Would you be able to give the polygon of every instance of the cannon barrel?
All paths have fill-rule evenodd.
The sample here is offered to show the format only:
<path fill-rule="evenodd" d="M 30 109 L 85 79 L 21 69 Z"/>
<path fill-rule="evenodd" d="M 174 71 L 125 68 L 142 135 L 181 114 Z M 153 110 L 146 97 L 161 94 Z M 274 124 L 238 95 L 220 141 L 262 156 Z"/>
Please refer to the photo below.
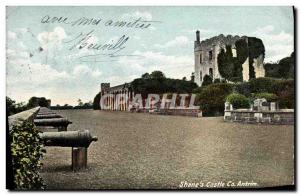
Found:
<path fill-rule="evenodd" d="M 50 111 L 46 111 L 44 112 L 38 112 L 37 116 L 38 115 L 42 115 L 53 114 L 57 114 L 54 112 Z"/>
<path fill-rule="evenodd" d="M 36 116 L 36 119 L 41 119 L 56 118 L 64 118 L 60 115 L 56 114 L 40 114 Z"/>
<path fill-rule="evenodd" d="M 39 133 L 40 136 L 46 146 L 51 146 L 70 147 L 83 147 L 88 148 L 91 142 L 93 141 L 97 141 L 99 139 L 95 136 L 91 136 L 89 130 L 84 130 L 80 131 L 76 131 L 60 132 L 49 132 Z"/>
<path fill-rule="evenodd" d="M 59 126 L 71 124 L 73 122 L 71 122 L 66 118 L 47 118 L 45 119 L 34 119 L 34 124 L 38 126 Z"/>

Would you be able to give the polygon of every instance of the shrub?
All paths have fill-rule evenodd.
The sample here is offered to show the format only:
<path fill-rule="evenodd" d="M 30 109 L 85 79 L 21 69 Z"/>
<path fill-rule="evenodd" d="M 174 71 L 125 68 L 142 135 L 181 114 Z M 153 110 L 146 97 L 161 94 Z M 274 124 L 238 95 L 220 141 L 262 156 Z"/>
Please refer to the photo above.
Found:
<path fill-rule="evenodd" d="M 260 78 L 250 79 L 249 84 L 249 89 L 251 92 L 252 93 L 260 93 L 265 92 L 272 93 L 274 92 L 273 85 L 273 84 L 277 82 L 279 80 L 275 79 L 266 77 L 262 77 Z"/>
<path fill-rule="evenodd" d="M 241 94 L 245 95 L 246 97 L 250 97 L 251 95 L 251 91 L 249 82 L 241 82 L 243 83 L 239 83 L 235 84 L 234 91 Z"/>
<path fill-rule="evenodd" d="M 44 152 L 43 145 L 41 144 L 41 140 L 38 134 L 39 132 L 34 126 L 34 125 L 28 122 L 23 122 L 23 124 L 13 126 L 10 132 L 9 131 L 10 137 L 11 150 L 12 162 L 13 173 L 14 179 L 14 185 L 16 189 L 21 190 L 25 190 L 42 189 L 44 186 L 43 181 L 38 172 L 41 167 L 41 161 L 40 161 L 42 157 Z"/>
<path fill-rule="evenodd" d="M 221 83 L 221 81 L 218 77 L 217 79 L 215 79 L 213 83 Z"/>
<path fill-rule="evenodd" d="M 290 79 L 286 80 L 277 80 L 277 82 L 274 82 L 272 87 L 274 92 L 278 97 L 279 107 L 282 108 L 294 108 L 295 106 L 295 88 L 294 80 Z"/>
<path fill-rule="evenodd" d="M 243 108 L 249 108 L 250 104 L 250 100 L 245 96 L 241 94 L 237 93 L 233 93 L 231 94 L 226 97 L 226 101 L 227 101 L 234 106 L 232 107 L 236 109 Z"/>
<path fill-rule="evenodd" d="M 203 116 L 216 116 L 223 115 L 224 113 L 224 105 L 227 94 L 228 95 L 232 92 L 233 86 L 233 84 L 225 83 L 219 83 L 215 84 L 212 84 L 207 86 L 203 88 L 199 94 L 197 94 L 195 104 L 201 108 Z"/>
<path fill-rule="evenodd" d="M 212 82 L 213 82 L 211 77 L 209 75 L 205 75 L 203 79 L 202 86 L 206 86 L 212 84 Z"/>
<path fill-rule="evenodd" d="M 272 93 L 268 93 L 264 92 L 266 93 L 258 93 L 253 96 L 256 98 L 264 98 L 269 102 L 274 102 L 278 100 L 278 96 L 276 94 Z"/>

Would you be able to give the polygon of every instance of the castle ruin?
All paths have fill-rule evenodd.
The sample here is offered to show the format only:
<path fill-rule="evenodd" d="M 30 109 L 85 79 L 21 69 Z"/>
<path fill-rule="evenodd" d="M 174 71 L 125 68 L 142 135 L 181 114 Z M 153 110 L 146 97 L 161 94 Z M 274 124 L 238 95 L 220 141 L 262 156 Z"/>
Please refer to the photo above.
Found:
<path fill-rule="evenodd" d="M 200 33 L 198 30 L 196 33 L 196 40 L 194 43 L 195 70 L 194 74 L 195 78 L 194 81 L 200 86 L 202 85 L 203 79 L 205 75 L 210 76 L 213 81 L 216 79 L 224 79 L 219 70 L 218 60 L 218 56 L 223 48 L 226 52 L 226 46 L 230 46 L 232 54 L 233 59 L 238 57 L 239 54 L 236 48 L 236 42 L 240 40 L 245 40 L 248 48 L 248 37 L 244 36 L 240 37 L 241 36 L 231 36 L 233 35 L 224 36 L 223 34 L 201 41 L 200 40 Z M 254 71 L 254 77 L 256 78 L 265 76 L 265 72 L 263 64 L 264 58 L 264 51 L 263 53 L 253 57 L 251 66 L 253 67 Z M 250 71 L 250 62 L 249 58 L 250 54 L 248 53 L 245 60 L 241 65 L 242 73 L 242 81 L 247 81 L 251 78 Z M 263 49 L 264 49 L 263 43 L 261 42 Z"/>

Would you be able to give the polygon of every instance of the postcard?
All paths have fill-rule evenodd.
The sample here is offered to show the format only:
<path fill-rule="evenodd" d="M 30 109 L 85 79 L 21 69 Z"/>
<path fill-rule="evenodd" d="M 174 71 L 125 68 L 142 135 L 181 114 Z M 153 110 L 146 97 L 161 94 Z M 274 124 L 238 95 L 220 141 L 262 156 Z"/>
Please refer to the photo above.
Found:
<path fill-rule="evenodd" d="M 295 47 L 295 8 L 291 6 L 79 6 L 7 6 L 6 11 L 6 88 L 7 142 L 7 188 L 11 190 L 234 190 L 295 189 Z"/>

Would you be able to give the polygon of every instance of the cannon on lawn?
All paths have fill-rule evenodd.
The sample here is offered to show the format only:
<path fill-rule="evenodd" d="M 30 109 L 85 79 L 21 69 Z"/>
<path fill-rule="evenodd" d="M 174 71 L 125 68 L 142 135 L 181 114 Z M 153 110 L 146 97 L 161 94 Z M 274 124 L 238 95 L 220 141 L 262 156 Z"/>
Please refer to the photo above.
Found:
<path fill-rule="evenodd" d="M 65 118 L 46 118 L 42 119 L 34 119 L 34 124 L 37 126 L 50 126 L 57 127 L 58 129 L 58 131 L 67 131 L 67 126 L 70 124 L 72 124 L 72 122 Z"/>
<path fill-rule="evenodd" d="M 76 131 L 54 132 L 47 132 L 41 133 L 39 134 L 45 145 L 46 146 L 53 146 L 68 147 L 72 147 L 72 169 L 75 170 L 82 168 L 85 168 L 87 165 L 87 149 L 91 143 L 91 142 L 99 140 L 96 136 L 92 136 L 88 130 L 84 130 L 82 131 Z"/>
<path fill-rule="evenodd" d="M 64 118 L 60 115 L 58 114 L 40 114 L 36 116 L 36 119 L 41 119 L 56 118 Z"/>

